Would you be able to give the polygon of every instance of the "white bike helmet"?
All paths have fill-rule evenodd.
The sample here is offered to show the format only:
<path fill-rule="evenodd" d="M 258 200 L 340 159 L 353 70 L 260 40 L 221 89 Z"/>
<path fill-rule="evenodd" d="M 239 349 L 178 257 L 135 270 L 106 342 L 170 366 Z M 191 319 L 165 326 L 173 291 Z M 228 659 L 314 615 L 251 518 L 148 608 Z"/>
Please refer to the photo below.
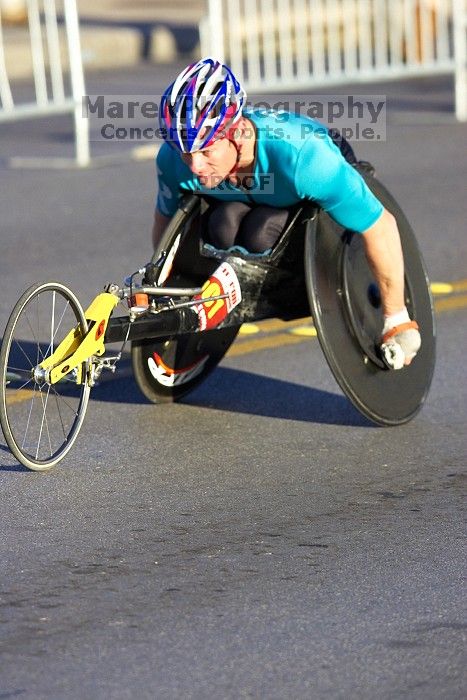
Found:
<path fill-rule="evenodd" d="M 184 69 L 170 86 L 166 90 L 161 100 L 159 116 L 161 136 L 182 153 L 188 153 L 205 148 L 217 139 L 227 135 L 227 130 L 240 118 L 246 97 L 245 92 L 229 67 L 211 58 L 205 58 Z"/>

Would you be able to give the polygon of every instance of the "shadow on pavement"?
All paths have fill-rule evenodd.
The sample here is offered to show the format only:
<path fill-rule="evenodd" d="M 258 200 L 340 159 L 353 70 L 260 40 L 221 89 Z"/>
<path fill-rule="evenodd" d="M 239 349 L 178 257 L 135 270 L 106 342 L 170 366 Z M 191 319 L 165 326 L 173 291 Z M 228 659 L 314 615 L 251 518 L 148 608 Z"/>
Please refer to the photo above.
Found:
<path fill-rule="evenodd" d="M 202 384 L 180 403 L 193 406 L 246 414 L 324 424 L 370 427 L 376 427 L 356 410 L 346 397 L 342 395 L 236 369 L 218 367 Z M 124 376 L 119 376 L 118 372 L 110 381 L 104 381 L 91 392 L 91 399 L 121 403 L 140 404 L 148 403 L 139 390 L 132 376 L 129 361 L 123 361 L 119 369 L 127 369 Z"/>

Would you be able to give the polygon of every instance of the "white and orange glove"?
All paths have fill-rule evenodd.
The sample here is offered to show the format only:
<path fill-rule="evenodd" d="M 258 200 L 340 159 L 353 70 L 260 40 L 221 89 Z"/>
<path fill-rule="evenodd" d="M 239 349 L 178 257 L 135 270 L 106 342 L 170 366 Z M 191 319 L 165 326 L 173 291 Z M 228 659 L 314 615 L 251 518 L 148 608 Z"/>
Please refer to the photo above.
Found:
<path fill-rule="evenodd" d="M 411 360 L 414 358 L 421 346 L 421 339 L 418 324 L 410 319 L 407 309 L 405 308 L 401 311 L 392 315 L 384 317 L 384 325 L 382 333 L 381 348 L 384 360 L 389 367 L 396 370 L 402 369 L 406 365 L 410 364 Z"/>

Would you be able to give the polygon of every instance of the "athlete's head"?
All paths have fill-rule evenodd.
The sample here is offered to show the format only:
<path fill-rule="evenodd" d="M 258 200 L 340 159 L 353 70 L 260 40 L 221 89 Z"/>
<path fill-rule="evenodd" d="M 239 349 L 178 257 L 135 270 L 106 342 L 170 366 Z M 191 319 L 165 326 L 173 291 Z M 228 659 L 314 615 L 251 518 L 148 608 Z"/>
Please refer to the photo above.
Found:
<path fill-rule="evenodd" d="M 207 148 L 215 141 L 228 135 L 229 128 L 240 118 L 246 95 L 241 85 L 227 66 L 211 58 L 204 58 L 184 69 L 170 86 L 166 90 L 161 101 L 159 116 L 162 137 L 182 153 L 190 153 Z"/>

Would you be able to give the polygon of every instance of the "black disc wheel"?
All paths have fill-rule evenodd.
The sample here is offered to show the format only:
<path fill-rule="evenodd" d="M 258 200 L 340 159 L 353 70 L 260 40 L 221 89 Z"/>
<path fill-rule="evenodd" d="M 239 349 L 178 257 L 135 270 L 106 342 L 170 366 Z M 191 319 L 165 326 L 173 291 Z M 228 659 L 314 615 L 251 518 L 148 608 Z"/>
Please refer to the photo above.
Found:
<path fill-rule="evenodd" d="M 132 362 L 135 379 L 141 391 L 151 402 L 160 403 L 177 401 L 197 387 L 217 365 L 225 354 L 237 335 L 240 326 L 234 326 L 195 333 L 178 335 L 163 341 L 153 340 L 133 341 L 132 346 Z"/>
<path fill-rule="evenodd" d="M 90 389 L 87 380 L 88 365 L 85 361 L 81 367 L 64 375 L 57 383 L 48 383 L 47 376 L 38 366 L 48 358 L 71 330 L 76 327 L 83 338 L 87 331 L 87 323 L 78 300 L 70 290 L 60 283 L 52 282 L 32 286 L 24 293 L 15 306 L 5 329 L 0 354 L 0 421 L 8 447 L 21 464 L 32 470 L 47 470 L 59 462 L 68 452 L 75 441 L 81 427 L 87 407 Z"/>
<path fill-rule="evenodd" d="M 413 232 L 402 211 L 393 198 L 379 182 L 368 176 L 367 183 L 382 203 L 396 218 L 400 234 L 405 264 L 405 302 L 410 316 L 418 321 L 422 340 L 421 349 L 410 365 L 396 371 L 388 369 L 382 360 L 379 349 L 383 322 L 380 293 L 366 259 L 361 235 L 338 227 L 325 212 L 321 211 L 317 219 L 309 224 L 305 252 L 306 278 L 311 309 L 321 346 L 332 372 L 344 392 L 362 414 L 381 425 L 396 425 L 405 423 L 414 417 L 422 406 L 430 386 L 435 362 L 435 332 L 433 306 L 426 270 Z"/>

